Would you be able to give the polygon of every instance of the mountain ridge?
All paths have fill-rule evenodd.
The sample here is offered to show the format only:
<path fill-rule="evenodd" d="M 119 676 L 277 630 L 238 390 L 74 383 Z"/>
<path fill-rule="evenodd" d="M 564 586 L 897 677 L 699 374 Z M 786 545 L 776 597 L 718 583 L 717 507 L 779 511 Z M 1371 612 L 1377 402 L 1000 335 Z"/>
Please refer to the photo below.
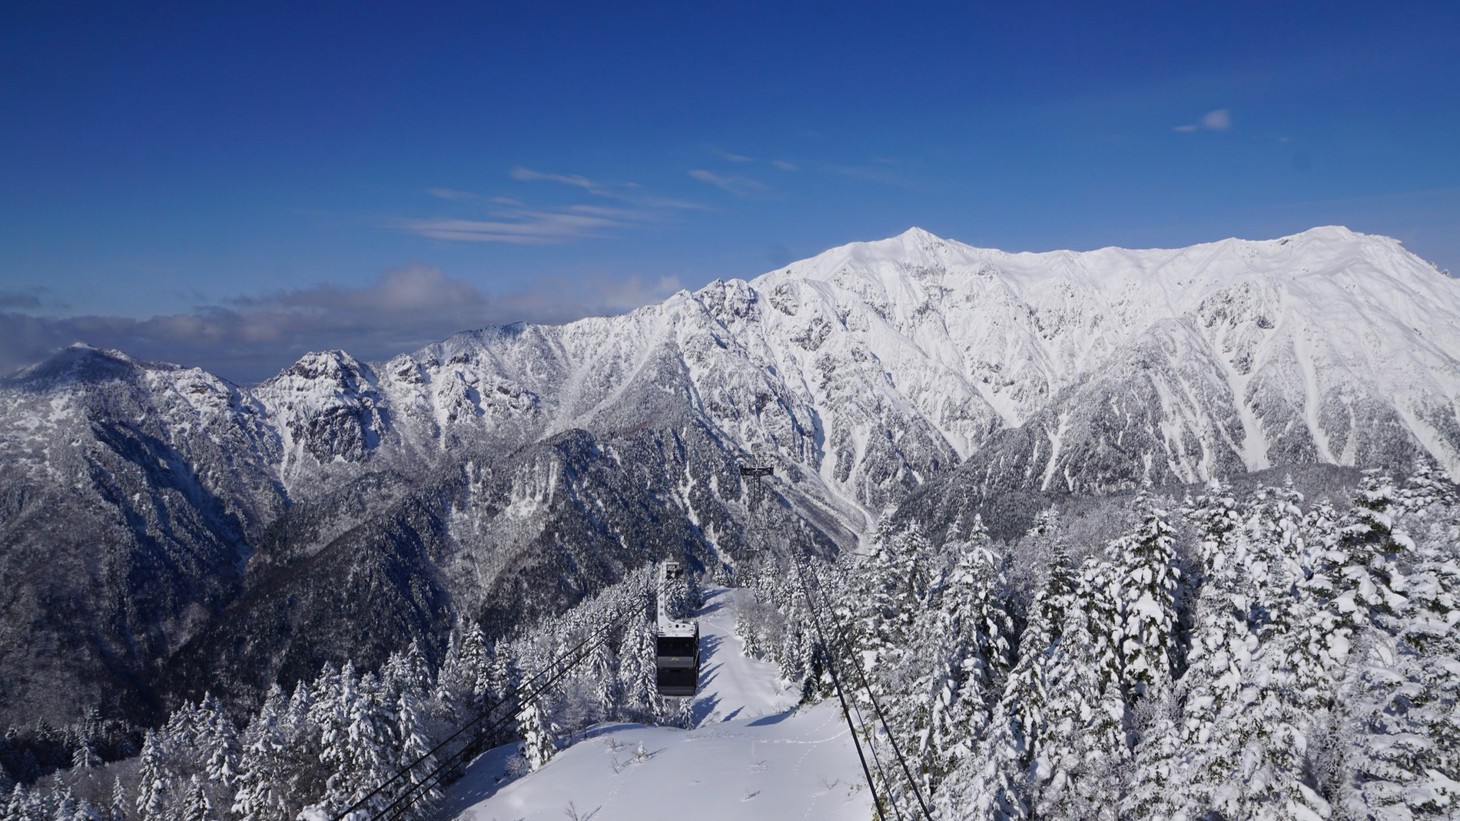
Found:
<path fill-rule="evenodd" d="M 15 477 L 0 498 L 0 580 L 22 591 L 1 615 L 20 625 L 44 621 L 41 603 L 65 595 L 83 603 L 71 616 L 40 628 L 59 642 L 85 632 L 110 649 L 72 670 L 58 670 L 55 700 L 31 673 L 5 704 L 44 703 L 52 714 L 97 697 L 107 677 L 172 693 L 213 686 L 230 666 L 253 670 L 237 693 L 362 653 L 360 664 L 414 638 L 428 645 L 452 619 L 485 619 L 499 628 L 564 605 L 643 562 L 678 554 L 701 566 L 735 565 L 766 528 L 792 529 L 823 552 L 854 548 L 877 519 L 921 487 L 955 497 L 1018 492 L 1100 493 L 1297 464 L 1329 463 L 1404 470 L 1423 453 L 1460 471 L 1460 286 L 1389 239 L 1322 227 L 1275 240 L 1227 240 L 1181 249 L 1016 253 L 974 248 L 915 229 L 882 241 L 844 245 L 749 280 L 723 279 L 620 316 L 469 331 L 382 362 L 360 362 L 342 350 L 308 354 L 267 381 L 246 389 L 201 371 L 77 345 L 0 381 L 0 468 Z M 737 461 L 773 461 L 775 505 L 753 520 Z M 24 634 L 0 635 L 0 661 L 34 667 Z M 50 552 L 66 567 L 102 563 L 105 573 L 35 574 L 35 560 Z M 370 603 L 330 594 L 313 566 L 375 595 Z M 352 618 L 392 625 L 379 636 L 340 630 Z M 299 618 L 283 632 L 269 627 L 281 607 Z M 148 602 L 118 616 L 116 601 Z M 340 644 L 291 639 L 314 632 Z"/>

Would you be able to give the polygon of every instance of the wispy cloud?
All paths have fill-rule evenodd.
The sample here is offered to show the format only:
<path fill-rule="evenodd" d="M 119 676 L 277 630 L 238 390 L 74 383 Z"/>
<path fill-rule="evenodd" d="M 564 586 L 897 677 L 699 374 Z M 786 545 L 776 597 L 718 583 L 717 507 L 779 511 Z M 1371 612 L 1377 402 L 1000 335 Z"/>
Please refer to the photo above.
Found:
<path fill-rule="evenodd" d="M 679 212 L 711 209 L 693 201 L 654 196 L 634 182 L 611 183 L 594 180 L 582 175 L 545 172 L 519 166 L 509 170 L 508 177 L 519 182 L 545 182 L 576 189 L 594 198 L 589 202 L 533 206 L 519 198 L 500 195 L 488 195 L 447 187 L 427 188 L 426 193 L 437 200 L 472 206 L 474 213 L 386 220 L 386 227 L 441 241 L 518 244 L 555 244 L 613 236 L 616 231 L 639 225 L 672 221 Z"/>
<path fill-rule="evenodd" d="M 467 201 L 481 198 L 473 192 L 448 188 L 436 187 L 427 189 L 426 193 L 435 198 L 450 201 Z"/>
<path fill-rule="evenodd" d="M 1232 128 L 1232 120 L 1228 109 L 1217 109 L 1206 113 L 1198 122 L 1175 126 L 1173 130 L 1180 133 L 1190 133 L 1200 131 L 1224 131 Z"/>
<path fill-rule="evenodd" d="M 0 290 L 0 309 L 36 309 L 42 307 L 43 299 L 46 289 L 39 287 L 31 287 L 17 290 Z"/>
<path fill-rule="evenodd" d="M 873 164 L 832 166 L 829 170 L 833 173 L 847 178 L 876 183 L 898 188 L 911 188 L 913 184 L 897 169 L 897 163 L 886 160 L 879 160 Z"/>
<path fill-rule="evenodd" d="M 683 287 L 675 278 L 641 279 L 544 280 L 528 291 L 490 296 L 476 285 L 428 266 L 413 266 L 388 272 L 374 282 L 359 286 L 321 284 L 260 295 L 240 296 L 187 312 L 142 319 L 100 315 L 54 318 L 0 309 L 0 375 L 41 360 L 76 340 L 125 351 L 140 358 L 201 367 L 245 385 L 273 376 L 307 351 L 341 348 L 364 360 L 380 360 L 436 342 L 456 332 L 512 322 L 562 323 L 586 316 L 616 314 L 663 299 Z"/>
<path fill-rule="evenodd" d="M 741 164 L 756 162 L 755 158 L 751 156 L 718 150 L 714 150 L 712 153 L 719 158 L 729 162 Z"/>
<path fill-rule="evenodd" d="M 751 178 L 737 175 L 723 175 L 704 169 L 695 169 L 688 172 L 688 176 L 696 180 L 712 185 L 738 197 L 749 197 L 767 193 L 771 190 L 767 185 Z"/>
<path fill-rule="evenodd" d="M 523 167 L 516 167 L 511 170 L 510 175 L 513 179 L 520 181 L 547 181 L 579 188 L 596 196 L 610 196 L 608 189 L 581 175 L 549 173 L 541 172 Z"/>
<path fill-rule="evenodd" d="M 770 163 L 771 166 L 779 170 L 787 172 L 794 172 L 799 170 L 799 166 L 787 161 L 781 160 L 772 160 Z"/>
<path fill-rule="evenodd" d="M 508 219 L 479 220 L 455 218 L 430 218 L 399 221 L 396 225 L 399 229 L 428 238 L 447 241 L 488 242 L 515 244 L 554 244 L 580 239 L 606 236 L 606 229 L 623 226 L 624 221 L 590 213 L 582 213 L 571 210 L 561 211 L 523 210 L 507 213 Z"/>

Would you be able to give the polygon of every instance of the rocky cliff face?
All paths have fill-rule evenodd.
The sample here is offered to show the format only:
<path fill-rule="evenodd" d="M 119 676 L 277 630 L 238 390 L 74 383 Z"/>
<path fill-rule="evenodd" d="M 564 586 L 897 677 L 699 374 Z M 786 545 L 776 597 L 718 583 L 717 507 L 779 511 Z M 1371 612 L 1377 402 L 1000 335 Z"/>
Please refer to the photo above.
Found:
<path fill-rule="evenodd" d="M 372 661 L 412 637 L 433 645 L 453 618 L 483 618 L 497 628 L 574 600 L 588 589 L 654 557 L 686 554 L 703 565 L 730 564 L 788 532 L 831 550 L 853 546 L 879 513 L 932 483 L 945 494 L 1098 492 L 1311 462 L 1401 468 L 1422 452 L 1460 473 L 1460 286 L 1388 240 L 1329 227 L 1263 243 L 1232 240 L 1176 250 L 1019 254 L 972 248 L 915 230 L 885 241 L 848 245 L 750 281 L 719 282 L 620 317 L 473 331 L 383 363 L 364 364 L 339 351 L 313 354 L 251 391 L 201 373 L 78 346 L 0 383 L 0 583 L 16 593 L 0 604 L 0 722 L 47 715 L 59 721 L 106 694 L 126 693 L 124 708 L 209 687 L 245 696 L 270 679 L 305 677 L 326 660 Z M 776 495 L 764 520 L 750 518 L 736 463 L 751 457 L 777 464 Z"/>

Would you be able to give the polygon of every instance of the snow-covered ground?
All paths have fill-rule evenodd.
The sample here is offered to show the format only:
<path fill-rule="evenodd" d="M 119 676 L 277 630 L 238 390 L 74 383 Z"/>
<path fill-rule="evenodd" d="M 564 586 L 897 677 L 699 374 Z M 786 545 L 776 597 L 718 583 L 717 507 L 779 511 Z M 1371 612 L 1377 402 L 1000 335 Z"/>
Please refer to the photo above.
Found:
<path fill-rule="evenodd" d="M 575 818 L 597 821 L 691 818 L 701 821 L 724 819 L 867 819 L 873 812 L 846 725 L 833 701 L 797 712 L 795 690 L 779 679 L 775 667 L 746 657 L 734 630 L 740 601 L 748 591 L 717 588 L 710 590 L 700 617 L 703 658 L 699 693 L 692 707 L 697 726 L 690 730 L 633 724 L 600 725 L 536 772 L 514 781 L 499 783 L 512 748 L 501 748 L 480 756 L 449 791 L 438 818 L 476 821 Z"/>

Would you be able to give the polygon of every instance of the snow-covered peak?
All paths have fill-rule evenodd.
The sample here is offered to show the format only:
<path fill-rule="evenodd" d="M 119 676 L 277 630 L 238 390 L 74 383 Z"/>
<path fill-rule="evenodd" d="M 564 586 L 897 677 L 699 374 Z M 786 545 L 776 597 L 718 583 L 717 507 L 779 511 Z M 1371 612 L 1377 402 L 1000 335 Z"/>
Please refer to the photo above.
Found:
<path fill-rule="evenodd" d="M 359 380 L 373 378 L 373 373 L 369 367 L 344 351 L 336 349 L 327 351 L 306 353 L 290 367 L 264 384 L 275 384 L 291 382 L 297 385 L 302 381 L 324 380 L 341 385 L 352 384 Z"/>
<path fill-rule="evenodd" d="M 176 366 L 158 365 L 154 366 L 140 361 L 120 351 L 95 347 L 78 341 L 62 349 L 44 361 L 23 369 L 0 381 L 36 387 L 57 387 L 72 383 L 92 382 L 128 378 L 144 367 L 172 368 Z"/>

